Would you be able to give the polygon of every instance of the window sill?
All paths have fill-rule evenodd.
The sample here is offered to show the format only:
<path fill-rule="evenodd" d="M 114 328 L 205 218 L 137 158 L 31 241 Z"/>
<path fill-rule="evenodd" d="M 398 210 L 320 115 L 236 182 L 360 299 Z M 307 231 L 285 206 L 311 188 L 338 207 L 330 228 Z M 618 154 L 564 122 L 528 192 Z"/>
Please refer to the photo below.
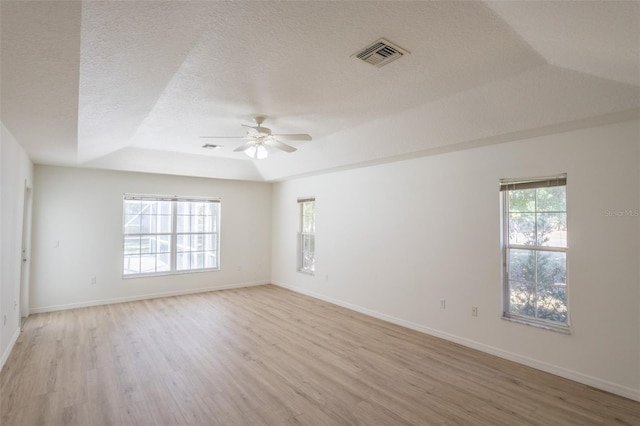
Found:
<path fill-rule="evenodd" d="M 143 278 L 163 276 L 179 275 L 188 274 L 207 272 L 215 272 L 220 271 L 220 268 L 208 268 L 206 269 L 189 270 L 179 271 L 170 271 L 164 272 L 150 273 L 130 274 L 122 275 L 122 279 L 126 280 L 128 279 Z"/>
<path fill-rule="evenodd" d="M 508 321 L 517 323 L 525 325 L 548 330 L 564 334 L 571 335 L 571 330 L 569 325 L 564 325 L 532 320 L 522 317 L 514 316 L 503 314 L 502 319 Z"/>

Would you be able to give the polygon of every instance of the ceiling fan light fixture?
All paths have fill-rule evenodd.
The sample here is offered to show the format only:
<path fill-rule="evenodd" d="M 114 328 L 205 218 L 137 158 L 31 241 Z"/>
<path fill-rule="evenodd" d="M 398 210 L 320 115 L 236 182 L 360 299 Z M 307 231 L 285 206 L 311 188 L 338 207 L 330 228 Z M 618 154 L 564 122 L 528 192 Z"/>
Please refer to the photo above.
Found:
<path fill-rule="evenodd" d="M 268 152 L 264 145 L 260 144 L 256 144 L 256 145 L 250 147 L 245 150 L 244 153 L 251 158 L 259 160 L 264 159 L 268 157 Z"/>
<path fill-rule="evenodd" d="M 246 129 L 246 136 L 233 136 L 229 137 L 221 136 L 201 136 L 201 138 L 218 139 L 241 139 L 247 141 L 235 149 L 234 152 L 243 152 L 252 159 L 257 160 L 268 158 L 270 148 L 276 152 L 281 151 L 289 153 L 294 152 L 298 149 L 284 143 L 278 139 L 289 141 L 311 141 L 312 137 L 307 134 L 272 134 L 271 129 L 262 126 L 265 117 L 259 116 L 254 119 L 257 126 L 252 126 L 245 124 L 240 125 Z M 216 145 L 210 144 L 206 144 L 202 148 L 215 149 Z M 266 146 L 270 147 L 268 150 Z"/>

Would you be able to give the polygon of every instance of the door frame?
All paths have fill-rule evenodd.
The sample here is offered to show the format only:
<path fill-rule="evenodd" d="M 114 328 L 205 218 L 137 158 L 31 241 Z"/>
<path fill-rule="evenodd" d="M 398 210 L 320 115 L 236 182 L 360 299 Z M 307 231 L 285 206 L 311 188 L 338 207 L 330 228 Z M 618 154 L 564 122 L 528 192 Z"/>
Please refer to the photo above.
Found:
<path fill-rule="evenodd" d="M 21 329 L 24 321 L 23 319 L 28 317 L 30 313 L 30 276 L 31 254 L 31 241 L 32 219 L 33 187 L 27 178 L 25 180 L 23 214 L 22 230 L 21 263 L 20 292 L 19 312 Z"/>

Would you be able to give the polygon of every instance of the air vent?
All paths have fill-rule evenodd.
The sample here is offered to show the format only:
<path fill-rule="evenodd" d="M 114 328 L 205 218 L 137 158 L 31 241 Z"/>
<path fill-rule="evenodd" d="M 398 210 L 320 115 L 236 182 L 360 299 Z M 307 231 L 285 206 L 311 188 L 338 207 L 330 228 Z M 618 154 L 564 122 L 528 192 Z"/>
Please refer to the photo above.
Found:
<path fill-rule="evenodd" d="M 220 148 L 223 146 L 221 145 L 210 144 L 206 144 L 202 146 L 202 148 L 214 150 L 215 149 Z"/>
<path fill-rule="evenodd" d="M 379 68 L 399 58 L 405 54 L 408 54 L 409 52 L 390 42 L 384 39 L 380 39 L 356 53 L 352 56 Z"/>

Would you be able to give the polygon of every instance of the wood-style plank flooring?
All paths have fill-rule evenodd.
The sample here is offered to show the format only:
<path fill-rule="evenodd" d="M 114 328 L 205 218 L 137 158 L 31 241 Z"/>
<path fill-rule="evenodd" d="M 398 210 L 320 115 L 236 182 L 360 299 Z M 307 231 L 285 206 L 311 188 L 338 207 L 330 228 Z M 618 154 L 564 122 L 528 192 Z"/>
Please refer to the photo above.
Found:
<path fill-rule="evenodd" d="M 347 424 L 388 425 L 547 425 L 640 424 L 640 403 L 570 381 L 273 286 L 262 286 L 32 315 L 0 375 L 1 425 L 262 425 L 324 425 Z"/>

